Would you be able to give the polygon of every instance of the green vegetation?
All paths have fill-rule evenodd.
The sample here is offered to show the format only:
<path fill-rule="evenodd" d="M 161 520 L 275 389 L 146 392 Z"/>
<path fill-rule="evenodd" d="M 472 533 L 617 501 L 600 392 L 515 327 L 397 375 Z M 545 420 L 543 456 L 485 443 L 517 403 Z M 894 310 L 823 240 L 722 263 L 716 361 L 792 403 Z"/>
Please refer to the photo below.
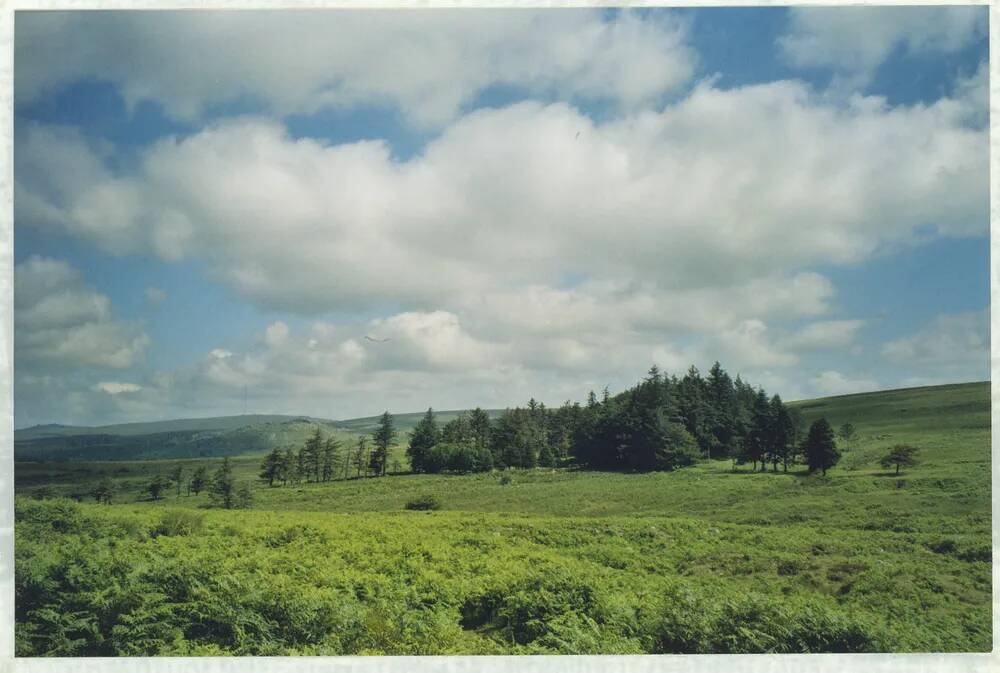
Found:
<path fill-rule="evenodd" d="M 988 651 L 991 647 L 990 414 L 989 384 L 968 384 L 829 398 L 785 405 L 806 427 L 823 417 L 832 428 L 853 424 L 855 438 L 838 446 L 840 462 L 812 473 L 791 454 L 786 474 L 781 458 L 765 473 L 719 452 L 682 470 L 631 473 L 552 468 L 357 478 L 371 464 L 366 452 L 356 472 L 353 441 L 341 446 L 332 478 L 291 481 L 271 488 L 258 478 L 265 455 L 233 457 L 228 470 L 237 486 L 256 480 L 251 511 L 211 507 L 210 487 L 172 490 L 154 502 L 143 488 L 158 474 L 168 479 L 180 465 L 189 485 L 200 470 L 212 485 L 222 460 L 16 464 L 16 613 L 18 654 L 76 655 L 169 654 L 377 654 L 863 651 Z M 919 448 L 920 460 L 897 479 L 880 461 L 896 444 Z M 87 494 L 106 481 L 115 492 L 110 505 L 61 499 L 75 492 Z M 436 501 L 440 510 L 407 511 L 407 504 Z M 402 461 L 405 448 L 399 443 L 389 453 Z"/>

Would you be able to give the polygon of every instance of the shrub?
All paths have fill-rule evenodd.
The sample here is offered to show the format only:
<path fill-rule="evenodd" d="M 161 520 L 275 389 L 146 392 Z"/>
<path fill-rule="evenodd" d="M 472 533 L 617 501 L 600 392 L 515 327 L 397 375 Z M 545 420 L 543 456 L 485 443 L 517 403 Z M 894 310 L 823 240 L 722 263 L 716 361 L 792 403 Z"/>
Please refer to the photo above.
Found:
<path fill-rule="evenodd" d="M 405 509 L 410 510 L 435 510 L 440 509 L 441 504 L 437 497 L 433 495 L 426 494 L 411 499 L 405 503 Z"/>
<path fill-rule="evenodd" d="M 150 532 L 153 537 L 162 536 L 179 536 L 190 535 L 198 532 L 202 529 L 204 514 L 187 510 L 169 510 L 162 515 L 159 522 Z"/>
<path fill-rule="evenodd" d="M 500 476 L 499 481 L 500 485 L 508 485 L 512 483 L 513 479 L 511 475 L 505 473 Z"/>

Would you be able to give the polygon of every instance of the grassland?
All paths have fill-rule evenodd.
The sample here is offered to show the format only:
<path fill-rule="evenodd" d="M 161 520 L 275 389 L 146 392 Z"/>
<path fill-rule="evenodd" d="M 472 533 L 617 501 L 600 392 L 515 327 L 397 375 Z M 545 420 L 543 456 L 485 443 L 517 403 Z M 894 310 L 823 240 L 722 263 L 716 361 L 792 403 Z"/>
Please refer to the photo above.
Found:
<path fill-rule="evenodd" d="M 43 488 L 64 495 L 106 475 L 121 486 L 114 506 L 19 499 L 17 531 L 18 645 L 22 654 L 210 654 L 843 651 L 983 651 L 991 649 L 990 409 L 988 384 L 980 383 L 837 397 L 799 403 L 805 417 L 853 423 L 859 432 L 829 476 L 734 471 L 728 461 L 711 461 L 671 473 L 618 474 L 559 469 L 461 476 L 405 475 L 273 488 L 257 487 L 252 511 L 205 510 L 205 495 L 142 501 L 141 486 L 154 472 L 172 470 L 175 461 L 92 463 L 17 463 L 16 488 L 24 496 Z M 921 462 L 898 477 L 877 465 L 882 453 L 896 442 L 919 446 Z M 405 501 L 422 494 L 435 494 L 444 506 L 436 512 L 404 512 Z M 237 480 L 255 476 L 259 456 L 236 458 Z"/>

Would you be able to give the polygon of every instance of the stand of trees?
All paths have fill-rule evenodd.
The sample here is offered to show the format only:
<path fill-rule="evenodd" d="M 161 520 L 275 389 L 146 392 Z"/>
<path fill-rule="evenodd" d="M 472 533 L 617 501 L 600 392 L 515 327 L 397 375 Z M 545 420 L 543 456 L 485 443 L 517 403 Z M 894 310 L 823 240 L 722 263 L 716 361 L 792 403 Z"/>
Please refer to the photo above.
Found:
<path fill-rule="evenodd" d="M 802 421 L 797 411 L 786 406 L 778 395 L 768 396 L 763 388 L 755 388 L 738 377 L 734 380 L 716 362 L 706 378 L 693 366 L 682 378 L 664 375 L 655 365 L 638 385 L 613 397 L 605 390 L 600 401 L 592 390 L 585 405 L 567 402 L 555 410 L 531 399 L 525 408 L 508 409 L 494 421 L 480 408 L 461 415 L 439 428 L 431 408 L 412 432 L 408 452 L 413 472 L 464 472 L 513 467 L 523 468 L 557 466 L 572 460 L 584 467 L 605 470 L 668 470 L 687 465 L 699 458 L 732 458 L 733 465 L 751 463 L 754 470 L 787 470 L 801 449 Z"/>

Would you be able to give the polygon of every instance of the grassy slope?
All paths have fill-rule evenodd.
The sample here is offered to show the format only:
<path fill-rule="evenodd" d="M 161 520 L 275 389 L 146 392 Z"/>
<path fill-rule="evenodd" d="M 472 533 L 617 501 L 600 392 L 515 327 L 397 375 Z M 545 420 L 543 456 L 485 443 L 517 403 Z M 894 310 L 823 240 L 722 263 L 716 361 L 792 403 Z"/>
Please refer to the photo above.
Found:
<path fill-rule="evenodd" d="M 537 581 L 537 574 L 556 567 L 582 579 L 607 600 L 627 610 L 653 610 L 672 581 L 684 583 L 715 606 L 752 591 L 779 601 L 811 600 L 867 618 L 889 631 L 884 647 L 893 650 L 985 650 L 990 648 L 990 461 L 988 384 L 969 384 L 839 397 L 799 403 L 808 419 L 824 415 L 836 426 L 850 420 L 859 433 L 828 478 L 795 474 L 733 474 L 727 461 L 711 462 L 673 473 L 625 474 L 538 470 L 516 473 L 506 486 L 496 475 L 450 476 L 412 475 L 256 490 L 256 512 L 210 512 L 207 533 L 169 542 L 201 549 L 206 558 L 224 547 L 248 565 L 232 570 L 249 578 L 288 564 L 284 550 L 245 542 L 301 525 L 320 533 L 297 544 L 295 553 L 315 560 L 308 573 L 319 586 L 357 571 L 379 583 L 385 596 L 401 596 L 406 585 L 434 596 L 454 633 L 446 652 L 523 651 L 494 633 L 495 623 L 459 628 L 457 615 L 489 587 Z M 62 465 L 17 466 L 18 492 L 30 484 L 86 481 L 93 466 L 81 464 L 71 478 Z M 921 448 L 921 463 L 898 478 L 879 468 L 877 460 L 889 445 L 906 442 Z M 98 517 L 122 516 L 152 524 L 158 515 L 150 503 L 85 508 Z M 424 492 L 438 495 L 447 510 L 430 514 L 401 512 L 404 501 Z M 389 640 L 371 647 L 382 652 L 434 651 L 436 645 Z M 651 650 L 647 639 L 596 644 L 594 651 Z M 154 507 L 198 507 L 205 496 L 162 500 Z M 249 479 L 257 461 L 241 460 L 237 471 Z M 136 542 L 137 553 L 158 554 L 152 542 Z M 545 647 L 559 651 L 583 651 L 575 640 L 573 645 Z M 129 469 L 154 468 L 149 464 L 129 463 Z"/>

